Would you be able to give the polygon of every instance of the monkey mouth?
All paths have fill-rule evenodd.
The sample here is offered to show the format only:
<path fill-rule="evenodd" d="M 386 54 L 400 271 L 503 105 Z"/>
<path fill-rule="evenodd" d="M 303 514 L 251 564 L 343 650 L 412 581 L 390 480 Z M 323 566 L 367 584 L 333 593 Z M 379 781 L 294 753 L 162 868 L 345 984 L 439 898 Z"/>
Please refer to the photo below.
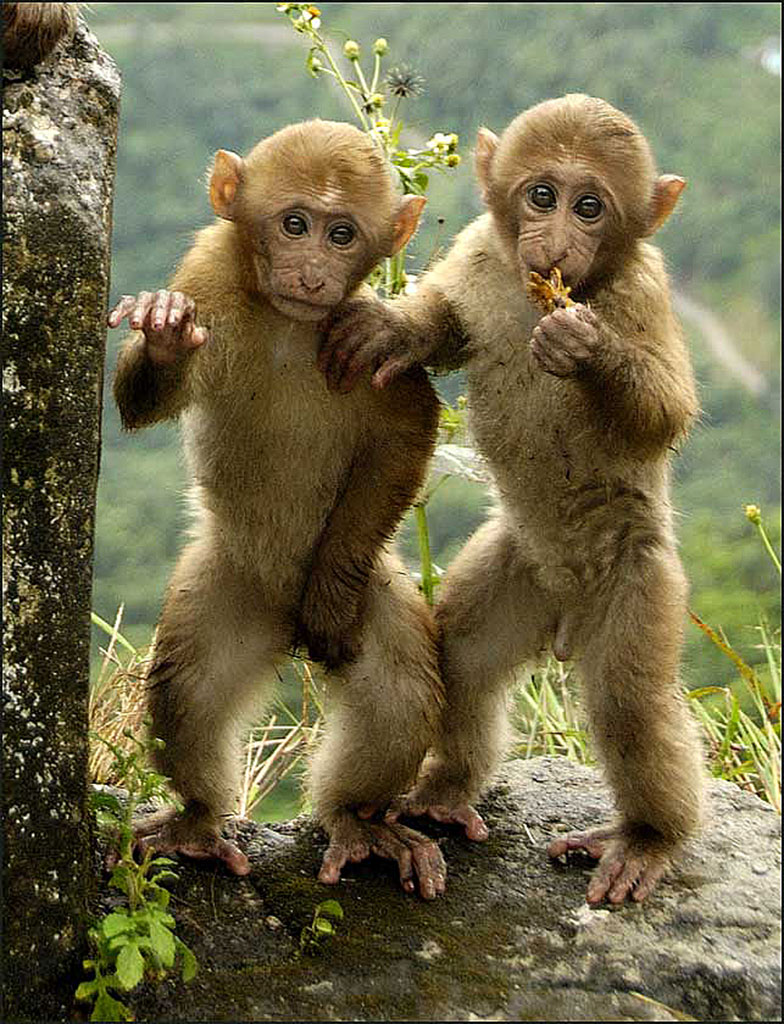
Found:
<path fill-rule="evenodd" d="M 271 302 L 279 311 L 292 319 L 315 322 L 325 318 L 334 307 L 335 303 L 319 303 L 298 297 L 283 295 L 277 293 L 270 296 Z"/>

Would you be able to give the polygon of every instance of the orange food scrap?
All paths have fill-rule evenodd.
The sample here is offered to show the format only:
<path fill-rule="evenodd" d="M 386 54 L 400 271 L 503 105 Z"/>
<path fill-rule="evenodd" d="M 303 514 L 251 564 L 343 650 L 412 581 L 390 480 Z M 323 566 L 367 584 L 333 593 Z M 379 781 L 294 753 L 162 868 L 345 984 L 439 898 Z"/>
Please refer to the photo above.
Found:
<path fill-rule="evenodd" d="M 549 279 L 546 279 L 534 271 L 530 272 L 527 287 L 528 295 L 532 302 L 546 313 L 550 313 L 557 308 L 566 308 L 575 304 L 569 297 L 571 288 L 563 283 L 561 272 L 558 267 L 553 267 L 549 275 Z"/>

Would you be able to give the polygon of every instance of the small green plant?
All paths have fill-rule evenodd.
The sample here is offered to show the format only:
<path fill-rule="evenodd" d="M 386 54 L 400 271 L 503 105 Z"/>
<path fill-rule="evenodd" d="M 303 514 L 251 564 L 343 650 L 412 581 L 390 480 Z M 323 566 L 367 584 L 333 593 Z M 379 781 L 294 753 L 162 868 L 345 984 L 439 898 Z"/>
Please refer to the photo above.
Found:
<path fill-rule="evenodd" d="M 178 876 L 171 868 L 174 862 L 168 858 L 155 856 L 152 849 L 146 849 L 138 862 L 134 857 L 135 842 L 132 821 L 136 806 L 166 794 L 164 777 L 146 769 L 148 746 L 126 731 L 127 750 L 100 737 L 92 737 L 110 748 L 114 757 L 113 775 L 127 788 L 128 798 L 124 802 L 112 793 L 100 791 L 93 794 L 93 805 L 99 827 L 109 837 L 115 851 L 109 885 L 124 894 L 126 903 L 105 916 L 87 933 L 93 955 L 82 964 L 93 977 L 81 983 L 76 990 L 76 1000 L 94 1003 L 90 1020 L 108 1022 L 133 1020 L 132 1013 L 126 1005 L 111 993 L 131 991 L 146 977 L 152 980 L 163 979 L 179 958 L 183 980 L 188 981 L 195 976 L 197 965 L 193 953 L 174 932 L 176 921 L 168 911 L 170 894 L 163 883 L 177 880 Z"/>
<path fill-rule="evenodd" d="M 302 929 L 300 937 L 300 952 L 305 953 L 314 953 L 321 949 L 325 941 L 333 937 L 336 932 L 336 925 L 332 922 L 342 920 L 344 916 L 343 909 L 337 900 L 328 900 L 318 904 L 315 908 L 312 921 Z"/>
<path fill-rule="evenodd" d="M 746 693 L 750 702 L 750 713 L 743 708 L 736 687 L 707 686 L 691 691 L 689 695 L 709 743 L 712 772 L 716 776 L 733 781 L 768 801 L 781 813 L 781 646 L 764 620 L 757 626 L 765 656 L 769 681 L 764 680 L 734 649 L 726 637 L 690 611 L 691 620 L 712 643 L 735 665 L 740 681 L 740 694 Z M 744 511 L 747 519 L 755 526 L 776 570 L 781 574 L 781 564 L 766 533 L 759 506 L 746 504 Z"/>

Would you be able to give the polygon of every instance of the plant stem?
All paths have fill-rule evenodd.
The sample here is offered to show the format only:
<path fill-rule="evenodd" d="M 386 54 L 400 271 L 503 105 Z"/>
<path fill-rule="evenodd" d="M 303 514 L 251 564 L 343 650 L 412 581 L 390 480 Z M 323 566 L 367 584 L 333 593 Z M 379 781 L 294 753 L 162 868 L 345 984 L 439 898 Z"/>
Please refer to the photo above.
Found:
<path fill-rule="evenodd" d="M 771 544 L 761 521 L 756 523 L 758 531 L 765 547 L 778 572 L 781 573 L 781 563 Z"/>
<path fill-rule="evenodd" d="M 315 30 L 312 35 L 319 49 L 323 54 L 328 62 L 331 70 L 346 95 L 349 99 L 360 122 L 364 130 L 368 131 L 368 123 L 362 110 L 354 98 L 352 90 L 340 71 L 335 62 L 323 39 Z"/>
<path fill-rule="evenodd" d="M 429 538 L 429 531 L 425 505 L 421 503 L 415 506 L 415 512 L 419 547 L 423 594 L 429 606 L 434 604 L 434 577 Z"/>

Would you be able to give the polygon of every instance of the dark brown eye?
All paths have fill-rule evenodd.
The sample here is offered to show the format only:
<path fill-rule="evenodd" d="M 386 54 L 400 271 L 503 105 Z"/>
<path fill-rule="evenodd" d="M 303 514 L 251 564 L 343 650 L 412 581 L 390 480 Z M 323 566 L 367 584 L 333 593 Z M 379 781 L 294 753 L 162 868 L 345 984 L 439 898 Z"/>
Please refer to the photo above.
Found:
<path fill-rule="evenodd" d="M 329 233 L 329 240 L 336 246 L 343 247 L 350 245 L 354 240 L 356 233 L 353 227 L 349 225 L 341 225 L 334 226 Z"/>
<path fill-rule="evenodd" d="M 595 195 L 588 194 L 579 198 L 576 202 L 573 207 L 574 212 L 582 219 L 587 220 L 595 220 L 600 216 L 604 209 L 602 201 Z"/>
<path fill-rule="evenodd" d="M 554 209 L 557 204 L 557 198 L 555 192 L 550 186 L 542 184 L 536 184 L 529 188 L 527 195 L 530 202 L 539 209 L 545 210 Z"/>
<path fill-rule="evenodd" d="M 285 216 L 282 222 L 283 229 L 286 234 L 295 237 L 301 236 L 307 233 L 308 227 L 306 222 L 303 217 L 294 214 Z"/>

